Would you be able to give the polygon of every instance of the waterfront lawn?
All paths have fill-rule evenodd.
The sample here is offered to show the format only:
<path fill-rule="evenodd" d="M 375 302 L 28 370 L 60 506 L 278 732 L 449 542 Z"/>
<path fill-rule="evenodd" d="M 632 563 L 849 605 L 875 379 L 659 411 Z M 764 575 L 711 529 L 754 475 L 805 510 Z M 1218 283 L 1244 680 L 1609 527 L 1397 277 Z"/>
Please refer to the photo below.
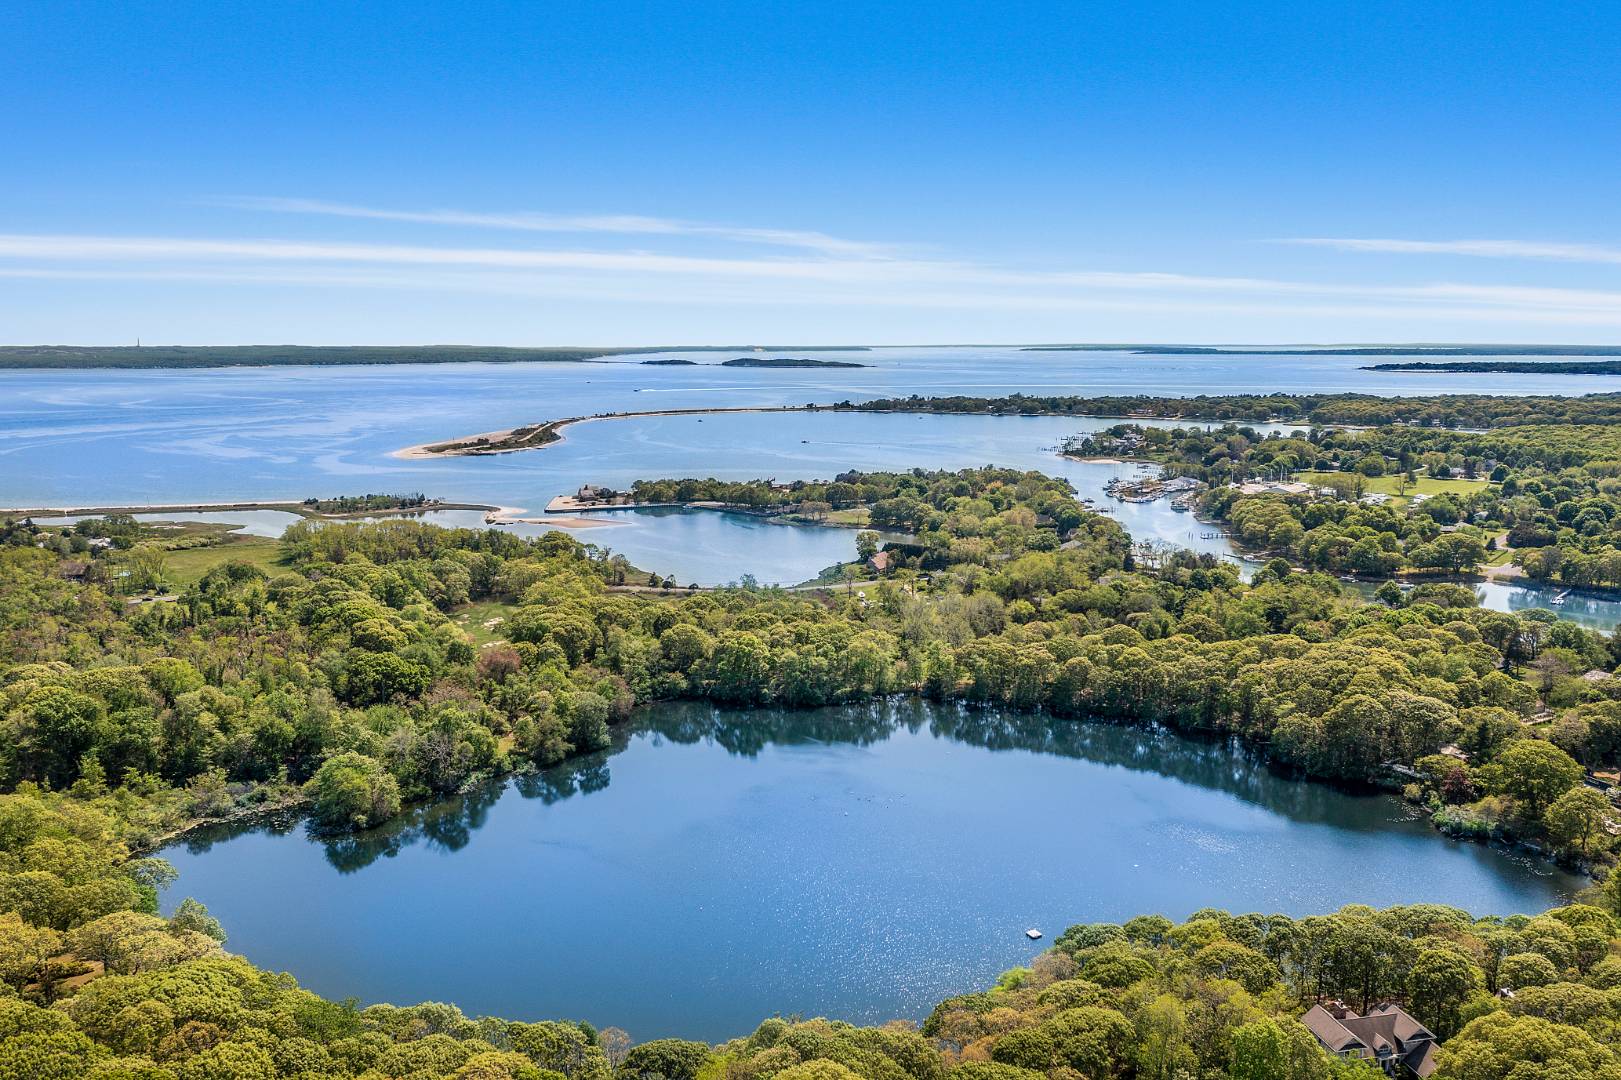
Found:
<path fill-rule="evenodd" d="M 833 510 L 814 516 L 795 514 L 785 514 L 783 519 L 799 523 L 855 528 L 866 528 L 870 519 L 870 510 L 866 507 L 856 507 L 845 509 Z"/>

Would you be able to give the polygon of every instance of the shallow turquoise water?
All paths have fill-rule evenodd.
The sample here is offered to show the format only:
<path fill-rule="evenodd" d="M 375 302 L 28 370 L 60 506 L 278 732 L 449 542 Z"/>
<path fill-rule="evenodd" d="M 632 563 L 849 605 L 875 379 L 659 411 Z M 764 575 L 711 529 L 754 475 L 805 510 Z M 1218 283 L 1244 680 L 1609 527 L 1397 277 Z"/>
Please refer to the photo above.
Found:
<path fill-rule="evenodd" d="M 1538 911 L 1560 902 L 1579 881 L 1490 848 L 1446 840 L 1387 796 L 1359 795 L 1280 777 L 1232 747 L 1152 731 L 908 703 L 799 712 L 666 705 L 647 710 L 614 752 L 422 810 L 397 827 L 331 845 L 309 839 L 300 825 L 217 832 L 163 852 L 181 872 L 168 903 L 190 894 L 204 901 L 232 933 L 229 947 L 324 994 L 380 1001 L 454 1000 L 469 1012 L 528 1018 L 571 1016 L 624 1027 L 639 1039 L 674 1034 L 716 1040 L 744 1033 L 776 1010 L 870 1022 L 923 1015 L 941 997 L 979 987 L 1044 947 L 1024 939 L 1027 926 L 1055 935 L 1069 924 L 1159 911 L 1177 919 L 1202 906 L 1303 915 L 1352 903 L 1445 902 L 1484 912 Z"/>

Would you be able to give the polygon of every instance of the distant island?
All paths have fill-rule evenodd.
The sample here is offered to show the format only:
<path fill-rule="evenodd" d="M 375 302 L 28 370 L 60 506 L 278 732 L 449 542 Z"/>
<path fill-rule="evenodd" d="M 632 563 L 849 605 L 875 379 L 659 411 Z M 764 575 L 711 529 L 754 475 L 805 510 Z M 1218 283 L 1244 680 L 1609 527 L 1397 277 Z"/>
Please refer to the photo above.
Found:
<path fill-rule="evenodd" d="M 1020 350 L 1037 352 L 1124 351 L 1140 355 L 1328 356 L 1550 356 L 1621 356 L 1621 346 L 1505 345 L 1402 345 L 1267 347 L 1168 345 L 1112 345 L 1075 344 L 1027 346 Z"/>
<path fill-rule="evenodd" d="M 1492 360 L 1485 361 L 1408 362 L 1379 364 L 1366 366 L 1361 370 L 1466 373 L 1514 373 L 1592 375 L 1621 375 L 1621 360 L 1589 360 L 1568 362 Z"/>
<path fill-rule="evenodd" d="M 663 358 L 640 361 L 644 366 L 722 366 L 738 368 L 862 368 L 870 366 L 854 362 L 823 360 L 799 357 L 749 356 L 725 361 L 719 364 L 701 365 L 696 361 L 683 358 Z"/>
<path fill-rule="evenodd" d="M 466 362 L 493 363 L 547 362 L 589 362 L 609 357 L 678 351 L 705 352 L 735 352 L 757 346 L 722 345 L 718 346 L 653 346 L 593 348 L 436 345 L 414 346 L 312 346 L 290 345 L 169 346 L 0 346 L 0 369 L 85 369 L 208 368 L 243 366 L 302 366 L 430 364 Z M 773 347 L 783 351 L 868 351 L 864 346 L 799 346 Z"/>
<path fill-rule="evenodd" d="M 787 357 L 765 357 L 741 357 L 723 362 L 720 366 L 747 368 L 862 368 L 868 365 L 853 362 Z"/>

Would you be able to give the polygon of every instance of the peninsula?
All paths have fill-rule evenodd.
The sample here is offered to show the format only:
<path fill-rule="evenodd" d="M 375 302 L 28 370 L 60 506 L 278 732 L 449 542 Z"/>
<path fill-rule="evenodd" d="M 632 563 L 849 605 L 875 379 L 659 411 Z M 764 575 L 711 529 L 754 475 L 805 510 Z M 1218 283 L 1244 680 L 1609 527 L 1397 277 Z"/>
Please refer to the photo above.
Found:
<path fill-rule="evenodd" d="M 449 456 L 479 456 L 542 448 L 562 440 L 562 430 L 572 425 L 595 421 L 665 416 L 701 416 L 734 413 L 798 412 L 831 411 L 833 407 L 810 404 L 802 406 L 776 406 L 653 410 L 601 414 L 563 418 L 542 423 L 476 434 L 441 442 L 415 445 L 394 451 L 391 456 L 406 459 L 415 459 Z"/>

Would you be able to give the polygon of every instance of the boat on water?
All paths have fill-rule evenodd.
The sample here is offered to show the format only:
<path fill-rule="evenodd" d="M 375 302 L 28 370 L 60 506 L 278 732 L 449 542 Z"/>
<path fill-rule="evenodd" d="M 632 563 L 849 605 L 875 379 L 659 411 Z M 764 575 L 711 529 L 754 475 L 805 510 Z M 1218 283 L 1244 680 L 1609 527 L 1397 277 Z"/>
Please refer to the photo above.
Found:
<path fill-rule="evenodd" d="M 1034 928 L 1030 928 L 1025 931 L 1025 936 L 1032 941 L 1041 939 L 1043 936 L 1042 932 L 1038 929 Z"/>

